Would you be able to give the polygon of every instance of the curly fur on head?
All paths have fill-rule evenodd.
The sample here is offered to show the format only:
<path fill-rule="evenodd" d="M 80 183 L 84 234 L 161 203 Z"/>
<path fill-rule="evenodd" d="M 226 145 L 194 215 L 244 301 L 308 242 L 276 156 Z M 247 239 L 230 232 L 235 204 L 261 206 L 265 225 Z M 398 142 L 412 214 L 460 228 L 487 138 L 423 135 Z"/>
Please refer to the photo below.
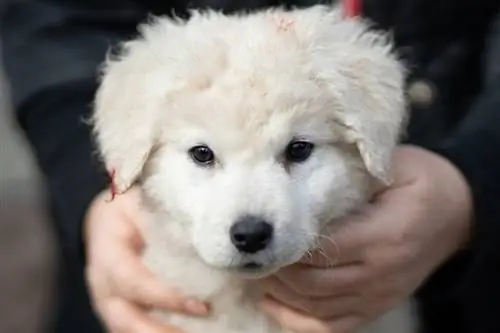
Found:
<path fill-rule="evenodd" d="M 159 277 L 187 293 L 211 301 L 215 315 L 207 319 L 195 319 L 162 312 L 162 318 L 181 327 L 186 333 L 282 333 L 281 329 L 255 307 L 259 294 L 249 278 L 264 276 L 298 260 L 315 246 L 316 239 L 328 223 L 343 216 L 367 201 L 375 184 L 389 185 L 391 157 L 405 123 L 404 69 L 393 52 L 390 39 L 370 29 L 360 18 L 345 18 L 337 7 L 317 6 L 288 11 L 276 9 L 229 16 L 214 11 L 194 12 L 188 21 L 166 18 L 155 18 L 140 28 L 141 37 L 125 43 L 119 56 L 106 62 L 95 103 L 94 128 L 100 151 L 107 167 L 116 171 L 116 184 L 120 192 L 138 182 L 154 216 L 144 231 L 147 245 L 144 260 Z M 379 320 L 365 332 L 410 333 L 414 330 L 409 306 L 405 303 Z M 255 232 L 256 224 L 268 226 L 266 244 L 254 252 L 235 242 L 234 226 L 243 222 Z M 201 146 L 211 163 L 201 163 L 194 150 Z M 300 162 L 289 150 L 302 148 Z"/>

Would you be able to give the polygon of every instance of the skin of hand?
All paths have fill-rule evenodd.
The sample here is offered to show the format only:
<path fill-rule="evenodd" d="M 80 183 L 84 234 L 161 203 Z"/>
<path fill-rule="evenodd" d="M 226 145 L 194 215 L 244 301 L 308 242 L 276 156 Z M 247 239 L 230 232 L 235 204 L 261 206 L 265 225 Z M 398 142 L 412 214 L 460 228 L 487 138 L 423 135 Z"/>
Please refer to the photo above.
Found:
<path fill-rule="evenodd" d="M 379 192 L 365 209 L 336 223 L 328 232 L 329 238 L 321 241 L 321 250 L 299 263 L 285 268 L 264 282 L 268 296 L 261 306 L 285 327 L 296 333 L 351 333 L 407 298 L 441 265 L 462 248 L 466 247 L 470 237 L 472 218 L 472 200 L 469 188 L 461 173 L 447 160 L 429 151 L 411 146 L 399 146 L 394 154 L 393 165 L 394 182 L 389 188 Z"/>
<path fill-rule="evenodd" d="M 114 333 L 182 333 L 178 329 L 162 324 L 147 315 L 147 308 L 164 308 L 169 310 L 196 316 L 202 316 L 208 314 L 208 306 L 200 301 L 183 297 L 180 293 L 160 283 L 141 261 L 141 251 L 143 247 L 143 242 L 140 224 L 146 220 L 145 212 L 140 208 L 141 199 L 139 190 L 134 187 L 110 201 L 110 191 L 103 192 L 94 200 L 89 209 L 85 221 L 85 241 L 87 257 L 86 276 L 94 308 L 109 332 Z"/>

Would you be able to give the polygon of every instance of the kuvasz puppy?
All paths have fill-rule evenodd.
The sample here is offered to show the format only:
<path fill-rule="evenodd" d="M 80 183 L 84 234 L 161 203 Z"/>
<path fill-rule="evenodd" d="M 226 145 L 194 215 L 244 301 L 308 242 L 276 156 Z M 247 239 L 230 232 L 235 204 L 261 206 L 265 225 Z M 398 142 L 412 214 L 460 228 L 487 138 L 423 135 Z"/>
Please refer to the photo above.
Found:
<path fill-rule="evenodd" d="M 376 187 L 389 184 L 391 156 L 405 122 L 404 70 L 386 37 L 371 30 L 361 19 L 344 17 L 338 7 L 316 6 L 311 8 L 289 10 L 275 9 L 237 15 L 225 15 L 215 11 L 194 12 L 189 20 L 155 18 L 140 28 L 140 37 L 125 43 L 120 54 L 107 60 L 95 104 L 94 127 L 100 152 L 107 167 L 116 171 L 116 186 L 120 192 L 137 183 L 143 192 L 145 204 L 152 217 L 144 233 L 147 245 L 143 259 L 150 269 L 166 283 L 212 304 L 213 315 L 203 319 L 156 311 L 152 313 L 190 333 L 283 333 L 282 329 L 256 306 L 262 295 L 255 280 L 297 261 L 314 248 L 325 226 L 367 202 Z M 415 329 L 409 300 L 380 318 L 361 332 L 368 333 L 413 333 Z"/>

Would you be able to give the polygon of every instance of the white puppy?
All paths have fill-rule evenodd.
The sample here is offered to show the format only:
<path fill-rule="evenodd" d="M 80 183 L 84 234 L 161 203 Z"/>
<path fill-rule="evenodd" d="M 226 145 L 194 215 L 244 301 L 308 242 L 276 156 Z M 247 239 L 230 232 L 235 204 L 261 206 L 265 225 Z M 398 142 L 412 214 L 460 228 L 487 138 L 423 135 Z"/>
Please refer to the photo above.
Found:
<path fill-rule="evenodd" d="M 311 8 L 289 11 L 277 9 L 242 15 L 227 16 L 216 12 L 194 12 L 189 21 L 158 18 L 141 27 L 141 37 L 126 43 L 119 57 L 106 61 L 101 85 L 96 98 L 94 125 L 99 148 L 107 167 L 116 170 L 116 184 L 122 192 L 136 182 L 142 189 L 152 218 L 144 233 L 147 245 L 144 261 L 164 282 L 212 304 L 213 315 L 206 320 L 168 313 L 154 313 L 188 333 L 277 333 L 285 331 L 262 313 L 256 305 L 261 296 L 253 278 L 265 276 L 298 260 L 313 248 L 325 225 L 364 204 L 378 184 L 389 184 L 391 155 L 405 122 L 404 71 L 386 38 L 368 28 L 360 19 L 345 19 L 338 7 L 316 6 Z M 363 331 L 368 333 L 409 333 L 415 330 L 409 302 L 389 312 Z"/>

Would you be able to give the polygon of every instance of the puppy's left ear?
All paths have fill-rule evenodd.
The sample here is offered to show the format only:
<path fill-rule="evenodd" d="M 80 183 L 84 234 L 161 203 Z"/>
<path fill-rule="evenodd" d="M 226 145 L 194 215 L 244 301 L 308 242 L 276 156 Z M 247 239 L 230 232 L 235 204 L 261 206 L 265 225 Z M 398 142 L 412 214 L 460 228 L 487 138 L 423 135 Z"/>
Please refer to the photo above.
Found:
<path fill-rule="evenodd" d="M 102 159 L 108 171 L 113 172 L 114 184 L 119 193 L 126 191 L 140 176 L 154 146 L 156 138 L 157 120 L 157 107 L 154 102 L 160 99 L 154 95 L 155 86 L 151 81 L 147 66 L 151 61 L 140 56 L 141 46 L 140 41 L 129 44 L 122 57 L 108 61 L 103 65 L 101 83 L 96 95 L 92 123 L 96 142 Z"/>
<path fill-rule="evenodd" d="M 346 85 L 345 89 L 339 96 L 342 107 L 336 115 L 337 119 L 346 130 L 346 139 L 357 146 L 365 166 L 370 174 L 385 185 L 389 185 L 392 180 L 391 174 L 392 154 L 398 143 L 406 124 L 407 116 L 407 108 L 405 100 L 405 69 L 394 56 L 388 53 L 384 56 L 380 54 L 367 52 L 359 52 L 348 60 L 342 70 Z"/>

